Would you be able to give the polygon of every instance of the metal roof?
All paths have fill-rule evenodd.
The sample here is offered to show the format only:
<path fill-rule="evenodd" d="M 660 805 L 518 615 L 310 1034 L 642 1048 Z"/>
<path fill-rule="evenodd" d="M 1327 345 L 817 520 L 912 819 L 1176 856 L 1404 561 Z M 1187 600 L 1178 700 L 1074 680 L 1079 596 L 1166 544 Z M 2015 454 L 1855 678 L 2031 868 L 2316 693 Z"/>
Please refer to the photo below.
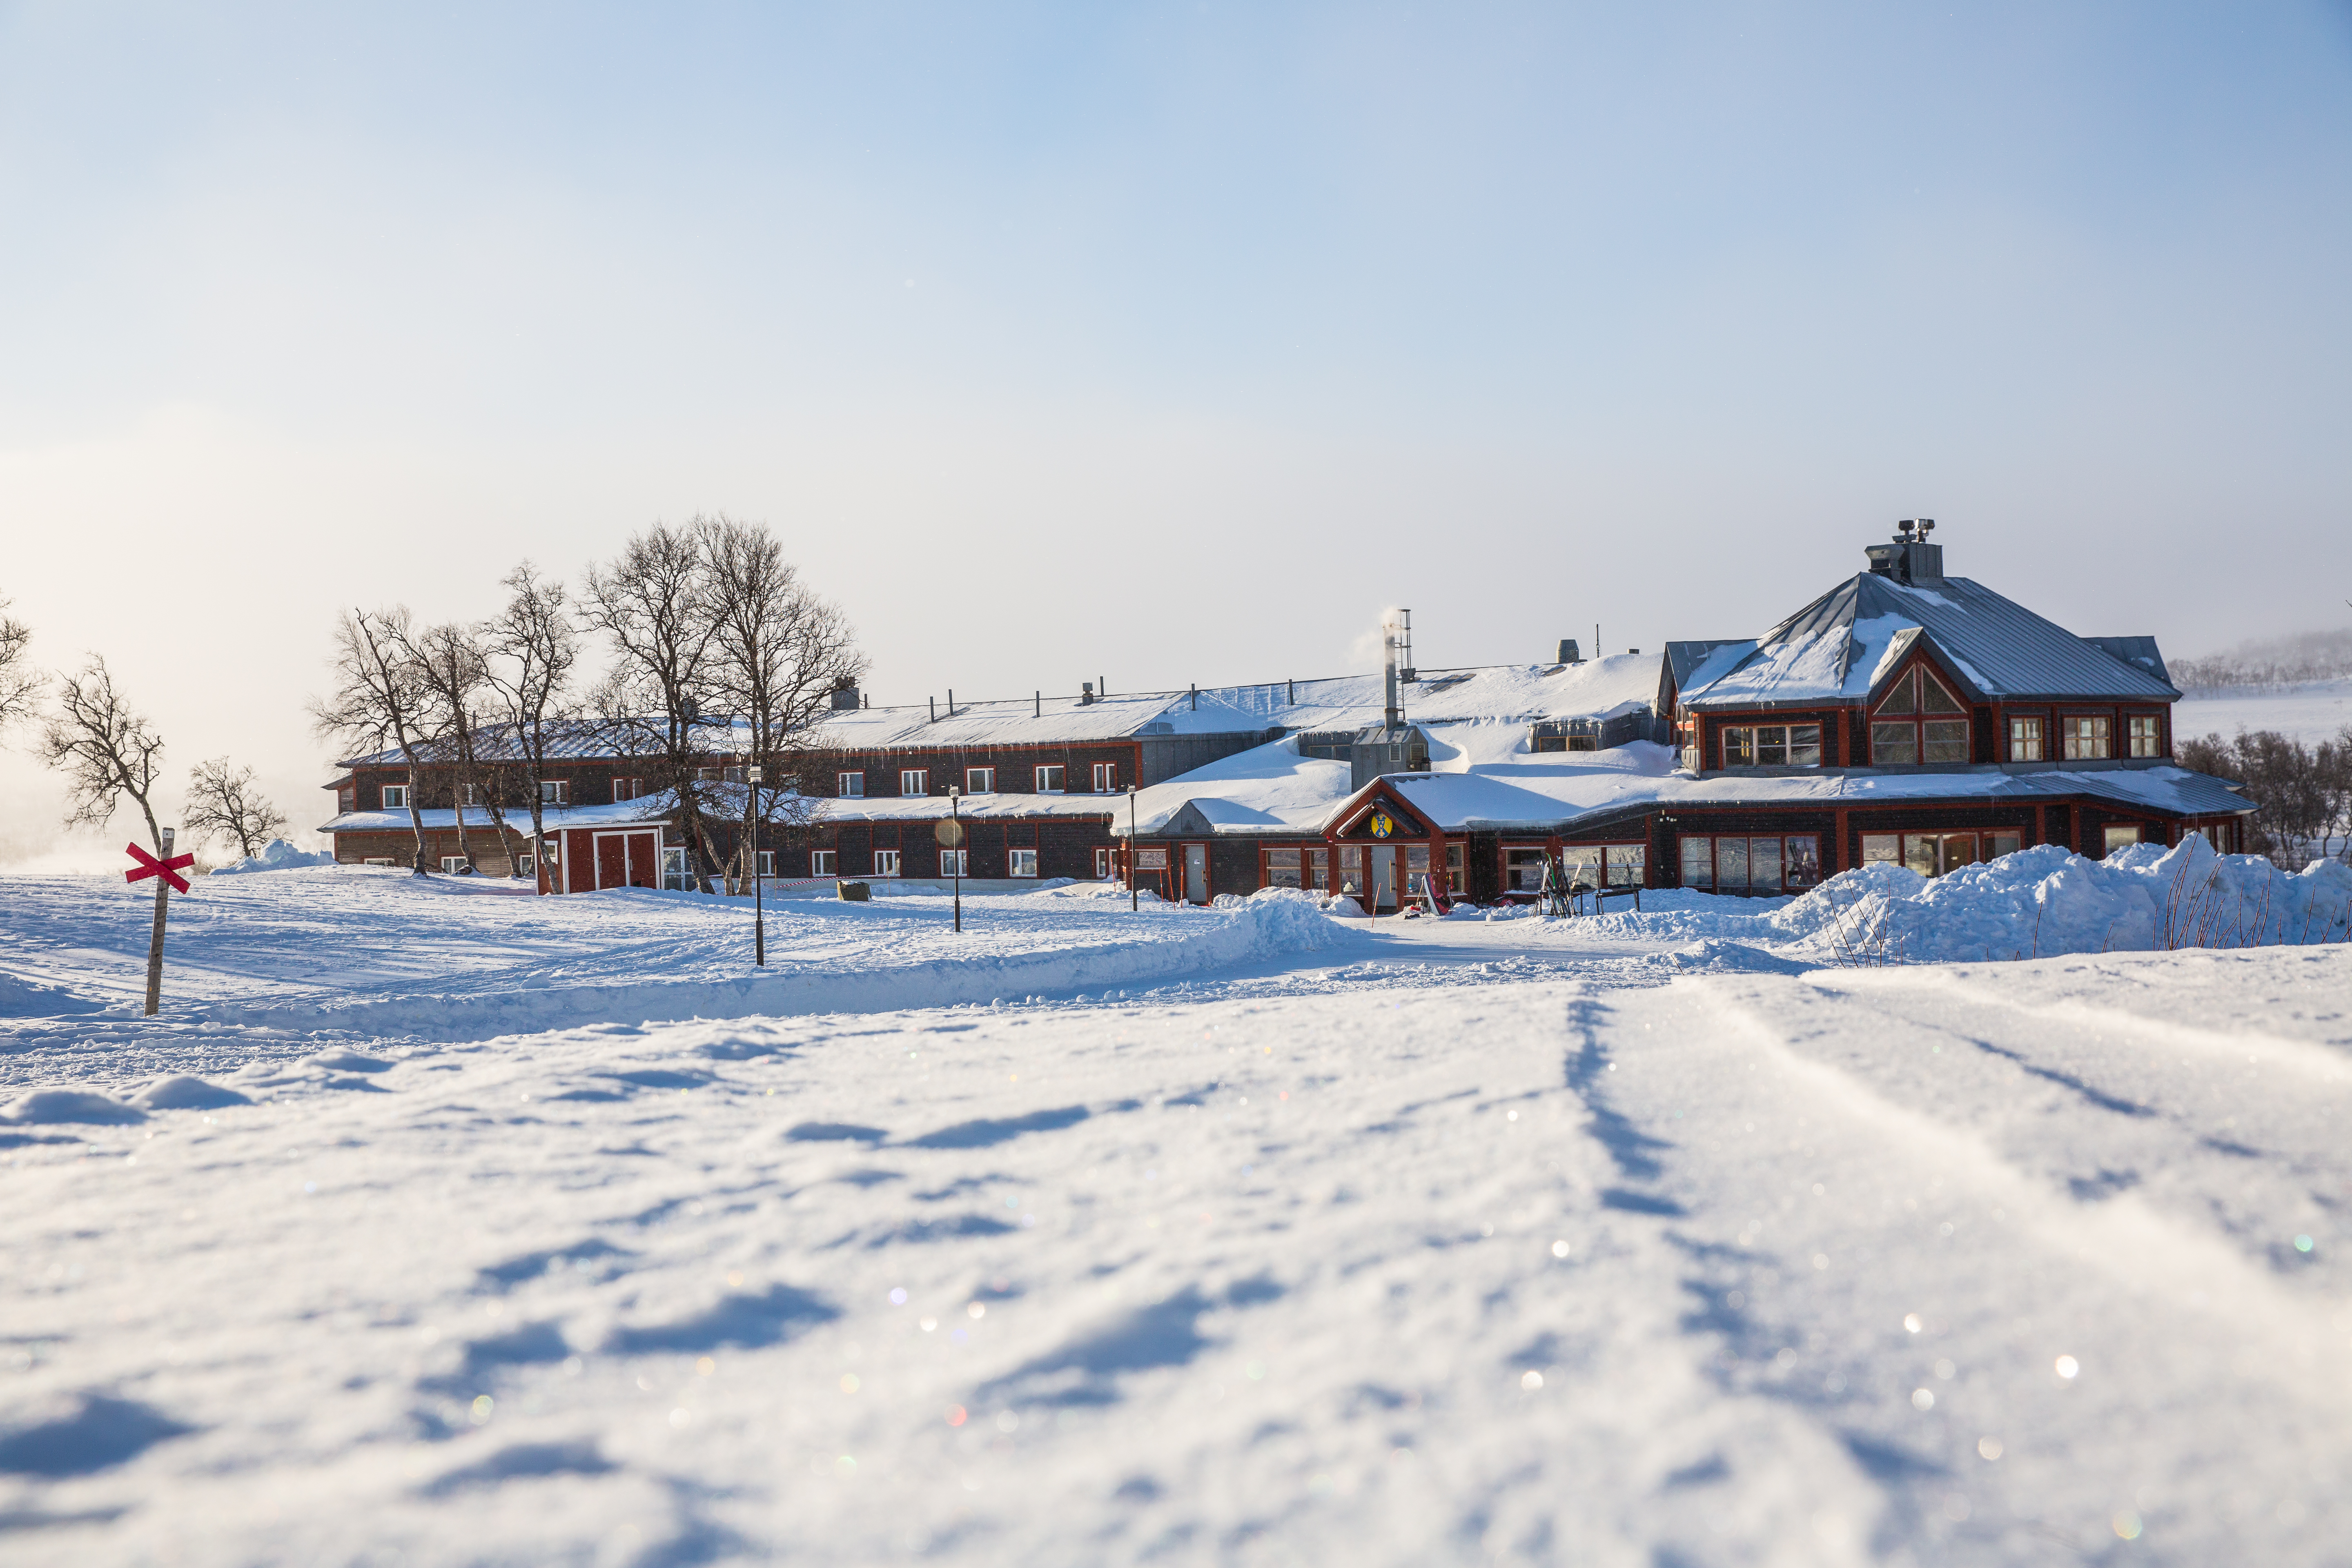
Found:
<path fill-rule="evenodd" d="M 1860 700 L 1922 635 L 1981 694 L 1990 698 L 2115 698 L 2168 701 L 2178 699 L 2151 637 L 2092 639 L 2076 636 L 1970 579 L 1945 577 L 1932 586 L 1906 584 L 1865 571 L 1821 596 L 1766 633 L 1750 652 L 1729 666 L 1702 671 L 1702 684 L 1683 693 L 1684 703 L 1697 708 L 1745 707 L 1807 701 Z"/>

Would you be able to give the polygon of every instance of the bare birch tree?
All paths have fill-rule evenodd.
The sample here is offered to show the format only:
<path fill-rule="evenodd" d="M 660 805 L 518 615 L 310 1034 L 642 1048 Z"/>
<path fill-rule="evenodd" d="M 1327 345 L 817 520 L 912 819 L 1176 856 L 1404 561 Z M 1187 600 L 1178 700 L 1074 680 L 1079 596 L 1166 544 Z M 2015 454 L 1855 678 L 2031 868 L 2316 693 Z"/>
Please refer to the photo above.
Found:
<path fill-rule="evenodd" d="M 202 763 L 191 772 L 182 826 L 190 837 L 207 837 L 236 842 L 244 858 L 255 858 L 285 826 L 288 818 L 260 794 L 252 767 L 232 767 L 228 758 L 223 757 Z"/>
<path fill-rule="evenodd" d="M 569 698 L 580 651 L 578 632 L 572 620 L 562 583 L 541 580 L 527 560 L 502 580 L 510 595 L 501 613 L 480 628 L 487 658 L 485 675 L 499 715 L 514 746 L 530 819 L 534 867 L 544 858 L 545 835 L 543 785 L 547 777 L 550 749 L 572 734 L 581 721 Z M 517 862 L 512 874 L 522 874 Z"/>
<path fill-rule="evenodd" d="M 68 825 L 101 827 L 114 816 L 126 795 L 141 808 L 155 852 L 163 853 L 163 838 L 151 799 L 160 773 L 163 742 L 143 717 L 133 711 L 116 687 L 103 657 L 92 655 L 81 673 L 60 680 L 55 709 L 44 722 L 40 749 L 47 761 L 66 773 L 68 791 Z"/>
<path fill-rule="evenodd" d="M 478 870 L 467 826 L 467 806 L 478 805 L 487 813 L 501 849 L 513 858 L 500 796 L 499 770 L 486 763 L 481 752 L 487 708 L 489 704 L 488 661 L 484 635 L 477 628 L 445 622 L 403 641 L 403 647 L 414 661 L 427 703 L 427 726 L 448 765 L 461 857 Z"/>
<path fill-rule="evenodd" d="M 739 522 L 721 516 L 696 524 L 709 579 L 709 596 L 714 628 L 714 683 L 730 711 L 747 731 L 747 757 L 764 771 L 762 817 L 795 832 L 812 826 L 824 796 L 800 776 L 796 760 L 821 755 L 814 736 L 837 689 L 856 684 L 867 664 L 840 608 L 811 591 L 765 525 Z M 740 843 L 748 853 L 752 841 L 753 792 L 745 791 Z"/>
<path fill-rule="evenodd" d="M 710 615 L 709 574 L 698 542 L 698 521 L 675 528 L 657 523 L 632 538 L 612 563 L 589 568 L 584 617 L 590 626 L 608 636 L 617 658 L 597 700 L 608 738 L 624 754 L 645 757 L 659 786 L 673 794 L 692 874 L 700 890 L 711 893 L 717 867 L 705 821 L 719 795 L 698 775 L 704 750 L 702 722 L 719 691 L 712 655 L 717 627 Z"/>
<path fill-rule="evenodd" d="M 428 858 L 419 801 L 425 782 L 428 699 L 420 672 L 404 649 L 412 636 L 413 616 L 404 605 L 386 610 L 345 612 L 337 620 L 331 665 L 337 683 L 333 696 L 310 703 L 314 732 L 361 754 L 397 749 L 408 770 L 407 805 L 415 839 L 411 868 L 418 875 L 428 875 Z"/>
<path fill-rule="evenodd" d="M 0 597 L 0 731 L 31 715 L 44 687 L 43 678 L 29 665 L 27 651 L 32 634 L 29 626 L 4 614 L 12 601 Z"/>

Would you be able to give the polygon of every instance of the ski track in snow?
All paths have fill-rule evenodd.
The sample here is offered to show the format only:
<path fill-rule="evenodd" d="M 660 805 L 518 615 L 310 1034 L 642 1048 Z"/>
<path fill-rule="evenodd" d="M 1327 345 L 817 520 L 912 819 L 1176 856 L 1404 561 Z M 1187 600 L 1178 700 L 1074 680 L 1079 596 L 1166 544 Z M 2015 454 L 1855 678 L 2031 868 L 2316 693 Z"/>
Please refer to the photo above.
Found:
<path fill-rule="evenodd" d="M 1567 1563 L 1636 1565 L 2337 1562 L 2352 1465 L 2352 1321 L 2339 1248 L 2352 1177 L 2340 1131 L 2352 1074 L 2352 952 L 2335 946 L 1830 971 L 1720 939 L 1677 945 L 1527 921 L 1318 931 L 1252 911 L 1129 913 L 1089 892 L 968 901 L 983 982 L 1121 952 L 1127 977 L 928 1006 L 661 1021 L 625 1016 L 482 1038 L 436 1009 L 529 975 L 582 977 L 635 1006 L 740 946 L 736 910 L 649 896 L 530 902 L 435 892 L 448 918 L 418 923 L 404 880 L 296 889 L 296 872 L 255 877 L 190 921 L 186 1013 L 148 1024 L 94 989 L 83 959 L 119 994 L 144 945 L 135 900 L 47 885 L 5 920 L 16 981 L 75 987 L 106 1012 L 7 1020 L 0 1241 L 0 1554 L 19 1563 Z M 939 994 L 942 936 L 926 901 L 887 900 L 865 911 L 784 910 L 780 944 Z M 278 970 L 320 1002 L 314 1017 L 251 1016 Z M 356 934 L 404 906 L 418 938 L 371 952 Z"/>

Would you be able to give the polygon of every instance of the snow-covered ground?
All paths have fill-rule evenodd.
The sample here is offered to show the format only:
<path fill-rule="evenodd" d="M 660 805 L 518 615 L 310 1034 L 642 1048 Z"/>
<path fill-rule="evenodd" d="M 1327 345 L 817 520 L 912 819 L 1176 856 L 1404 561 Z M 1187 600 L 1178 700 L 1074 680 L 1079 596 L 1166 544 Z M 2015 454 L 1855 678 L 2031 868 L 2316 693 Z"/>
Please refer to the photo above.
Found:
<path fill-rule="evenodd" d="M 1801 902 L 1666 897 L 1598 921 L 1332 921 L 1299 900 L 1140 911 L 1087 887 L 967 900 L 962 937 L 932 897 L 771 908 L 772 974 L 750 974 L 748 910 L 680 894 L 514 899 L 488 885 L 333 868 L 206 879 L 175 906 L 166 1017 L 135 1016 L 146 898 L 88 879 L 0 879 L 0 1555 L 13 1563 L 2332 1563 L 2352 1522 L 2352 1279 L 2335 1259 L 2352 1192 L 2352 952 L 2342 942 L 1951 964 L 1879 964 Z M 2162 874 L 2071 861 L 2034 879 L 2078 925 Z M 1986 921 L 2028 884 L 1989 867 L 1978 881 L 1846 892 Z"/>

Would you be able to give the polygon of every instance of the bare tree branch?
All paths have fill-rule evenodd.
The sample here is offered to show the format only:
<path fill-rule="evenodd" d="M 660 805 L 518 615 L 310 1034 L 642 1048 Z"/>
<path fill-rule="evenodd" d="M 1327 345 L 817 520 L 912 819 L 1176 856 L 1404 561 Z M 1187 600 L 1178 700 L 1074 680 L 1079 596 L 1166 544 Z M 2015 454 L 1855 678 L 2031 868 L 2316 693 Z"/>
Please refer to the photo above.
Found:
<path fill-rule="evenodd" d="M 340 615 L 335 628 L 335 651 L 331 662 L 338 685 L 332 697 L 314 700 L 310 707 L 315 733 L 336 741 L 357 756 L 397 748 L 408 768 L 408 808 L 415 838 L 411 868 L 421 876 L 429 871 L 420 801 L 426 769 L 425 721 L 429 702 L 419 670 L 403 650 L 412 633 L 413 616 L 404 605 L 372 614 L 355 610 Z"/>
<path fill-rule="evenodd" d="M 46 760 L 67 773 L 68 791 L 68 826 L 102 826 L 113 817 L 126 794 L 138 805 L 146 822 L 152 847 L 162 853 L 162 835 L 152 809 L 152 795 L 160 770 L 163 743 L 143 717 L 133 712 L 114 684 L 103 657 L 92 655 L 81 673 L 60 681 L 56 711 L 44 723 L 40 750 Z"/>
<path fill-rule="evenodd" d="M 534 867 L 543 858 L 545 839 L 543 785 L 551 746 L 580 721 L 568 698 L 580 652 L 578 633 L 570 617 L 562 584 L 541 579 L 527 560 L 502 580 L 510 595 L 500 614 L 480 628 L 487 658 L 486 677 L 498 712 L 519 754 L 525 800 L 530 812 Z"/>
<path fill-rule="evenodd" d="M 632 538 L 613 563 L 588 570 L 584 619 L 610 638 L 619 660 L 599 698 L 609 739 L 624 754 L 646 758 L 658 787 L 674 794 L 693 874 L 702 892 L 711 892 L 717 864 L 704 820 L 714 803 L 714 794 L 698 775 L 703 751 L 701 725 L 719 693 L 711 655 L 717 628 L 711 616 L 709 574 L 698 542 L 698 520 L 676 529 L 658 523 Z"/>
<path fill-rule="evenodd" d="M 228 758 L 223 757 L 202 763 L 191 772 L 182 827 L 191 838 L 208 837 L 236 841 L 244 858 L 255 858 L 288 822 L 286 816 L 259 794 L 251 766 L 233 768 Z"/>
<path fill-rule="evenodd" d="M 30 628 L 23 623 L 0 613 L 0 731 L 32 714 L 45 686 L 42 677 L 28 664 L 27 650 L 32 635 Z M 0 597 L 0 612 L 5 612 L 11 601 Z"/>

